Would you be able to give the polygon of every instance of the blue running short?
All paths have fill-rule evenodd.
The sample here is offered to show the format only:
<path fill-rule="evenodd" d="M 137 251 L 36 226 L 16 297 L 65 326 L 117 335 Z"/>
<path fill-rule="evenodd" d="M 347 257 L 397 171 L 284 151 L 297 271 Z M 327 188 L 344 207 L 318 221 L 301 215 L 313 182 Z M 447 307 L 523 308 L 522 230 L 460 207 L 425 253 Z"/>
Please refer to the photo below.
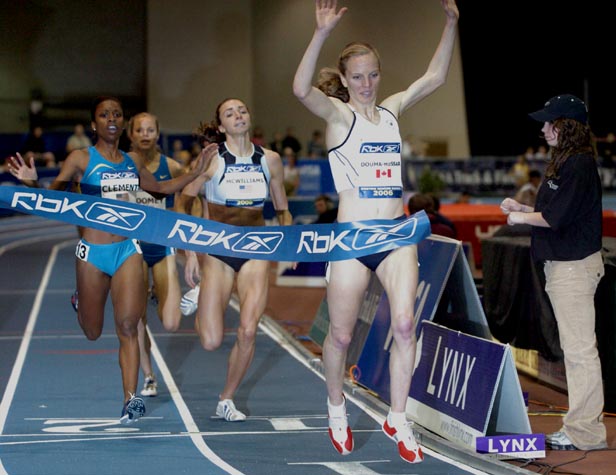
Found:
<path fill-rule="evenodd" d="M 120 242 L 108 244 L 93 244 L 81 239 L 77 244 L 75 253 L 76 257 L 85 262 L 89 262 L 106 274 L 113 276 L 129 256 L 137 253 L 142 254 L 141 249 L 136 239 L 128 239 Z"/>

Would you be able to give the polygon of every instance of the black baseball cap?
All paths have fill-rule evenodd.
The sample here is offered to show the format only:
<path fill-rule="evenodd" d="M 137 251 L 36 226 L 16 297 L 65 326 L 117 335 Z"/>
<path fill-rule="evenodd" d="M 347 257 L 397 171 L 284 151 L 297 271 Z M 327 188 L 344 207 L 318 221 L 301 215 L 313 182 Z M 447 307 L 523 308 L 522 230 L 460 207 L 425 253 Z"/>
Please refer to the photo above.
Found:
<path fill-rule="evenodd" d="M 580 122 L 586 124 L 588 120 L 588 113 L 586 105 L 582 100 L 577 97 L 570 94 L 562 94 L 552 98 L 545 103 L 544 108 L 535 112 L 528 114 L 535 120 L 542 122 L 551 122 L 560 118 L 569 118 Z"/>

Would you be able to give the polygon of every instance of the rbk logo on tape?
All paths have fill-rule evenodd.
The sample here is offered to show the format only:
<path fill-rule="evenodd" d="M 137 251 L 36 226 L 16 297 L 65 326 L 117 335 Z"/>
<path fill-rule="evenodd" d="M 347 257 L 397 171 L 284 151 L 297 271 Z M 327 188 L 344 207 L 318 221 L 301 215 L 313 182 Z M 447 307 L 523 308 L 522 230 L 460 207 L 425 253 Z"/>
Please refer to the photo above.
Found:
<path fill-rule="evenodd" d="M 0 186 L 0 206 L 8 206 L 16 211 L 41 216 L 165 246 L 218 255 L 277 261 L 304 262 L 318 262 L 351 259 L 408 245 L 416 244 L 430 234 L 430 224 L 426 213 L 422 211 L 403 221 L 387 219 L 339 223 L 290 226 L 234 226 L 140 204 L 118 200 L 38 188 L 32 189 L 16 186 Z"/>
<path fill-rule="evenodd" d="M 232 250 L 239 252 L 257 253 L 264 254 L 271 254 L 275 252 L 278 246 L 282 241 L 284 237 L 283 233 L 279 232 L 250 232 L 244 235 L 243 235 L 241 239 L 233 245 Z"/>
<path fill-rule="evenodd" d="M 498 436 L 478 437 L 476 440 L 476 452 L 481 453 L 493 454 L 520 458 L 543 458 L 546 456 L 545 451 L 545 438 L 544 434 L 525 434 L 521 435 L 508 435 Z"/>
<path fill-rule="evenodd" d="M 398 224 L 375 226 L 369 226 L 358 230 L 354 238 L 353 245 L 353 249 L 363 249 L 406 238 L 413 236 L 416 233 L 417 221 L 412 219 L 406 220 Z"/>
<path fill-rule="evenodd" d="M 86 220 L 93 222 L 100 222 L 111 226 L 130 231 L 138 228 L 146 218 L 146 215 L 143 211 L 116 205 L 112 205 L 99 203 L 94 203 L 88 210 L 85 215 Z"/>

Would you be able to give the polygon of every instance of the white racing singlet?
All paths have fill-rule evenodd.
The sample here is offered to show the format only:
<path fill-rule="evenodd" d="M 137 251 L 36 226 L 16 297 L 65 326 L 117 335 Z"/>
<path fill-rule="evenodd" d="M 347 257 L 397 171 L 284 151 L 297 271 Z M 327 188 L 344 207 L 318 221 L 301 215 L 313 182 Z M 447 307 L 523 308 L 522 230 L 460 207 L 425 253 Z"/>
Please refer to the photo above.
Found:
<path fill-rule="evenodd" d="M 401 163 L 401 138 L 397 120 L 391 112 L 381 107 L 377 107 L 380 117 L 379 124 L 374 124 L 352 109 L 354 120 L 345 141 L 340 145 L 330 150 L 328 154 L 329 161 L 337 193 L 350 189 L 358 188 L 359 196 L 363 198 L 400 198 L 402 194 Z"/>
<path fill-rule="evenodd" d="M 269 186 L 270 174 L 263 149 L 259 146 L 254 145 L 252 155 L 248 157 L 237 157 L 231 153 L 224 142 L 219 145 L 217 160 L 219 161 L 217 169 L 213 177 L 205 183 L 205 196 L 209 202 L 227 206 L 242 207 L 262 207 L 269 194 Z"/>

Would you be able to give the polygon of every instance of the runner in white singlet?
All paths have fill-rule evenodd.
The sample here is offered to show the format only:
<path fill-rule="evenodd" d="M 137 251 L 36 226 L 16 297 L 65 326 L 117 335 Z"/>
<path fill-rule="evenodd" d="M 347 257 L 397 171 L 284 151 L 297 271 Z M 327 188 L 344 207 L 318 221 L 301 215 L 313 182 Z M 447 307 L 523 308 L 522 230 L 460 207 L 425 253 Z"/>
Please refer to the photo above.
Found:
<path fill-rule="evenodd" d="M 377 107 L 377 96 L 381 75 L 379 55 L 371 45 L 364 43 L 350 43 L 340 55 L 337 69 L 327 68 L 321 71 L 317 88 L 311 85 L 320 51 L 327 38 L 346 12 L 348 8 L 337 9 L 337 0 L 316 0 L 316 29 L 296 72 L 293 85 L 294 94 L 312 112 L 326 121 L 326 144 L 329 151 L 329 161 L 339 197 L 338 222 L 374 219 L 394 219 L 404 215 L 401 175 L 400 140 L 397 119 L 404 111 L 429 95 L 445 82 L 455 42 L 459 14 L 454 0 L 441 0 L 447 20 L 440 42 L 425 74 L 404 90 L 385 99 Z M 414 318 L 414 306 L 418 277 L 417 246 L 406 246 L 391 252 L 376 254 L 365 259 L 338 261 L 330 263 L 327 298 L 330 321 L 329 331 L 324 343 L 323 355 L 328 396 L 329 432 L 332 443 L 338 452 L 345 455 L 353 451 L 353 437 L 347 421 L 343 387 L 346 356 L 371 271 L 375 271 L 388 295 L 394 341 L 390 356 L 391 408 L 383 427 L 386 434 L 396 442 L 400 456 L 409 463 L 423 461 L 423 455 L 406 420 L 405 409 L 410 386 L 416 345 Z"/>
<path fill-rule="evenodd" d="M 264 226 L 263 203 L 270 196 L 280 225 L 292 225 L 283 180 L 283 165 L 278 153 L 253 144 L 250 139 L 251 116 L 245 103 L 237 99 L 226 99 L 217 106 L 214 123 L 202 124 L 199 130 L 201 141 L 213 141 L 219 143 L 218 154 L 203 175 L 193 182 L 183 190 L 178 209 L 186 213 L 190 212 L 194 200 L 204 188 L 209 219 L 238 226 Z M 253 358 L 258 322 L 266 307 L 270 266 L 268 261 L 225 256 L 204 255 L 201 259 L 201 273 L 195 252 L 187 252 L 185 277 L 188 284 L 195 288 L 199 272 L 201 278 L 195 326 L 204 348 L 212 352 L 221 345 L 224 335 L 224 316 L 236 280 L 240 306 L 240 321 L 236 341 L 230 353 L 226 380 L 216 410 L 216 416 L 232 422 L 246 420 L 246 415 L 235 407 L 233 398 Z"/>

